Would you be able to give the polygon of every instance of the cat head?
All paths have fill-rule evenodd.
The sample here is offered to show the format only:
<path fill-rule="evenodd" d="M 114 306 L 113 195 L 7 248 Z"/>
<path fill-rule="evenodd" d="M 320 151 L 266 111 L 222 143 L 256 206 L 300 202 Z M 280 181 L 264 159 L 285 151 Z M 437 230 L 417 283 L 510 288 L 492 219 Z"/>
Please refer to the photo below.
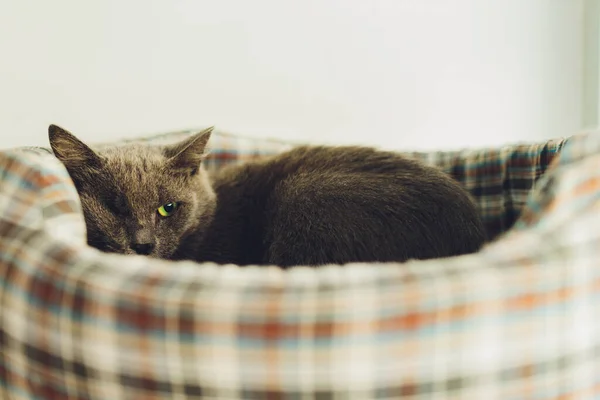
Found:
<path fill-rule="evenodd" d="M 104 251 L 128 254 L 141 254 L 159 258 L 170 258 L 175 252 L 184 237 L 197 229 L 210 223 L 216 206 L 216 198 L 202 165 L 207 143 L 212 131 L 212 127 L 174 145 L 161 145 L 129 144 L 93 150 L 69 132 L 53 124 L 49 128 L 49 141 L 55 156 L 64 164 L 76 187 L 80 197 L 87 229 L 87 240 L 90 245 Z"/>

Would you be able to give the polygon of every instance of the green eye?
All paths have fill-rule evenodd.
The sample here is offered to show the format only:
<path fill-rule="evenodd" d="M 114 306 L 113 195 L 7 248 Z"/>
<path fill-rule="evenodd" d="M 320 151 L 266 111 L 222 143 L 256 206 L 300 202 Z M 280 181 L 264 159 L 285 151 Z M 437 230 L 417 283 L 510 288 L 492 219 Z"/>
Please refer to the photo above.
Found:
<path fill-rule="evenodd" d="M 158 208 L 158 210 L 157 210 L 160 215 L 164 217 L 168 217 L 172 215 L 176 210 L 178 206 L 178 203 L 174 202 L 170 202 L 170 203 L 165 204 Z"/>

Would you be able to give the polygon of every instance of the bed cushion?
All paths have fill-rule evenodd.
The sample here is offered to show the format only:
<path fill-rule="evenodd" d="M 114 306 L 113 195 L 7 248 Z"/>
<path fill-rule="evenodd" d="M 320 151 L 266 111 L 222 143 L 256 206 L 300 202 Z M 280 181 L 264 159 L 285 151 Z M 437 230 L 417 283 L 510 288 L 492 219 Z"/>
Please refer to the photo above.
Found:
<path fill-rule="evenodd" d="M 52 156 L 42 151 L 18 149 L 0 153 L 0 399 L 172 399 L 176 398 L 241 399 L 429 399 L 436 395 L 448 399 L 522 399 L 597 398 L 600 394 L 600 323 L 600 270 L 599 266 L 600 212 L 600 138 L 596 135 L 582 135 L 533 145 L 444 153 L 416 154 L 453 173 L 476 196 L 489 231 L 504 234 L 477 254 L 438 260 L 307 268 L 243 267 L 154 260 L 138 256 L 104 254 L 85 246 L 84 226 L 77 194 L 63 166 Z M 261 155 L 286 149 L 249 140 Z M 229 150 L 214 153 L 214 168 L 236 161 L 236 157 L 218 157 Z"/>

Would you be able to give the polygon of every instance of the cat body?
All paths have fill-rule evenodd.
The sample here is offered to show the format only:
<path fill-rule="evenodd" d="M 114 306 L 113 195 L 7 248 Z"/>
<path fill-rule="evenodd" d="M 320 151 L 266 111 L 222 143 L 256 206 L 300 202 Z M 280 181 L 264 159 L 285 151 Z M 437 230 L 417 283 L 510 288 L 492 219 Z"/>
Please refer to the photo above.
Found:
<path fill-rule="evenodd" d="M 403 261 L 413 258 L 423 259 L 458 255 L 477 251 L 484 240 L 483 228 L 473 204 L 462 188 L 442 172 L 392 153 L 361 147 L 299 147 L 269 159 L 226 168 L 214 176 L 213 185 L 217 200 L 212 224 L 185 239 L 175 258 L 239 264 L 272 264 L 282 266 L 302 265 L 341 264 L 353 261 Z"/>
<path fill-rule="evenodd" d="M 67 167 L 80 196 L 88 233 L 88 244 L 105 251 L 144 254 L 165 259 L 207 261 L 223 264 L 292 266 L 396 261 L 445 257 L 476 252 L 485 241 L 484 227 L 469 195 L 460 185 L 442 171 L 394 153 L 356 146 L 302 146 L 272 157 L 224 168 L 210 177 L 201 166 L 210 129 L 173 146 L 129 145 L 93 150 L 62 129 L 50 126 L 50 141 L 55 154 Z"/>

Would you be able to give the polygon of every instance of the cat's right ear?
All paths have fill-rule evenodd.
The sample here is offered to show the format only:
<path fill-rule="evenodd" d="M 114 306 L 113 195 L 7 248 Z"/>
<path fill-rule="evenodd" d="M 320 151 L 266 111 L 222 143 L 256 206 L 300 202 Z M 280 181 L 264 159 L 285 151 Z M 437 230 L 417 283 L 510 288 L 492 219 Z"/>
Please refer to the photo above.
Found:
<path fill-rule="evenodd" d="M 70 173 L 88 171 L 99 169 L 102 164 L 102 160 L 94 151 L 68 131 L 55 125 L 50 125 L 48 129 L 49 139 L 50 145 L 55 155 L 66 167 Z"/>
<path fill-rule="evenodd" d="M 173 171 L 177 171 L 189 175 L 194 175 L 198 172 L 201 162 L 205 157 L 207 144 L 214 127 L 210 127 L 177 144 L 166 147 L 164 151 L 165 156 L 169 159 L 169 166 Z"/>

